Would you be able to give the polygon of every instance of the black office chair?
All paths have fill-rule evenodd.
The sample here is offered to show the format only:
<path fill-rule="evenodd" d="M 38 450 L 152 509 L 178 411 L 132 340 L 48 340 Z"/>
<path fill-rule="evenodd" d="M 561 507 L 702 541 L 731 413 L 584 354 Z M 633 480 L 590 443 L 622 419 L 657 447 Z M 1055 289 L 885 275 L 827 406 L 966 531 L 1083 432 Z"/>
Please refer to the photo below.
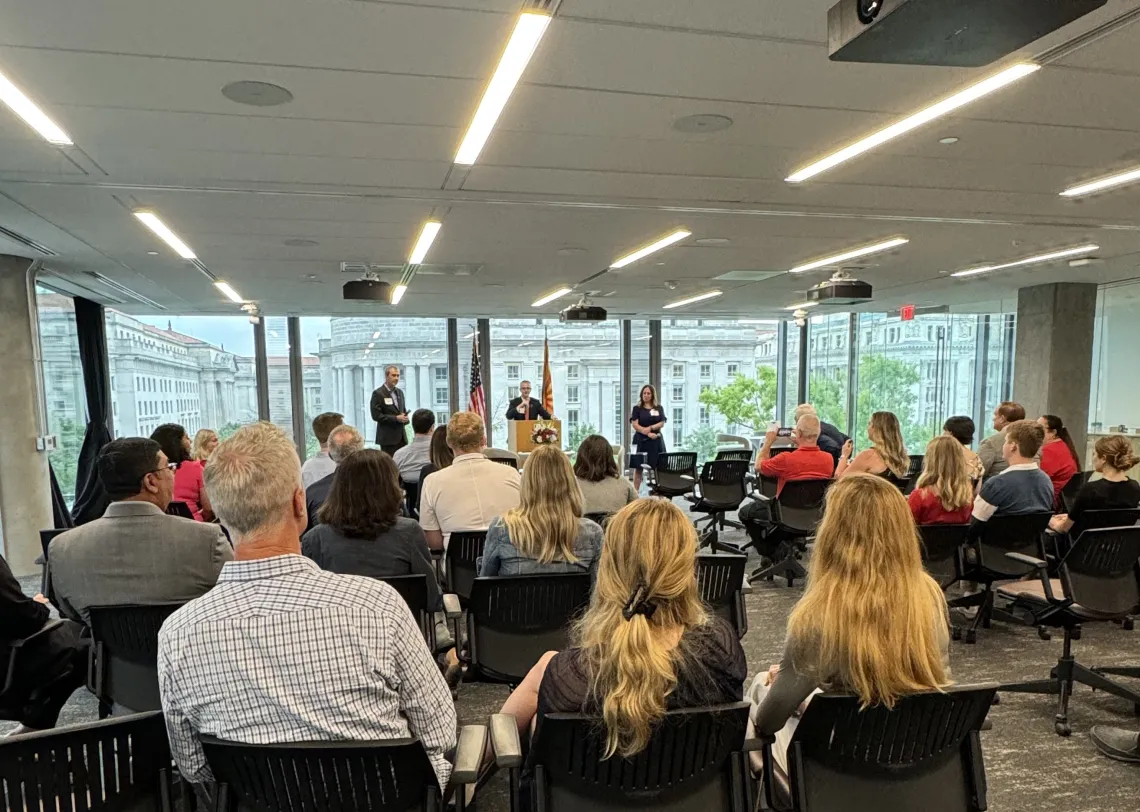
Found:
<path fill-rule="evenodd" d="M 1069 512 L 1073 505 L 1076 497 L 1083 485 L 1087 483 L 1095 473 L 1094 471 L 1082 471 L 1074 475 L 1066 484 L 1062 489 L 1059 496 L 1059 507 L 1062 512 Z"/>
<path fill-rule="evenodd" d="M 705 462 L 694 492 L 684 497 L 691 503 L 690 512 L 706 513 L 707 519 L 695 521 L 698 532 L 700 548 L 710 547 L 715 553 L 719 548 L 736 554 L 740 549 L 730 545 L 724 545 L 719 542 L 718 526 L 721 531 L 726 525 L 743 530 L 744 524 L 726 519 L 726 512 L 738 510 L 747 495 L 747 475 L 750 465 L 748 461 L 734 460 Z M 702 528 L 701 521 L 706 522 Z"/>
<path fill-rule="evenodd" d="M 770 565 L 755 569 L 749 576 L 750 583 L 763 579 L 771 580 L 778 576 L 786 578 L 789 587 L 793 586 L 796 578 L 806 578 L 807 573 L 800 560 L 823 514 L 826 493 L 833 479 L 787 481 L 777 498 L 771 501 L 771 525 L 761 537 L 753 536 L 748 546 L 754 546 L 761 554 L 773 561 Z"/>
<path fill-rule="evenodd" d="M 697 483 L 697 454 L 693 452 L 670 452 L 658 454 L 656 467 L 642 465 L 649 494 L 670 499 L 692 493 Z"/>
<path fill-rule="evenodd" d="M 1054 731 L 1063 736 L 1072 734 L 1068 718 L 1068 703 L 1075 684 L 1080 683 L 1127 700 L 1140 712 L 1140 694 L 1108 680 L 1103 674 L 1114 673 L 1130 676 L 1134 669 L 1140 677 L 1140 669 L 1089 668 L 1077 662 L 1072 654 L 1072 641 L 1080 639 L 1083 623 L 1117 621 L 1127 617 L 1140 603 L 1140 576 L 1137 563 L 1140 559 L 1140 527 L 1118 527 L 1085 531 L 1061 563 L 1058 578 L 1050 580 L 1046 559 L 1016 553 L 1006 553 L 1009 558 L 1035 571 L 1035 579 L 1004 585 L 997 590 L 1000 595 L 1011 600 L 1012 612 L 1026 611 L 1026 624 L 1036 626 L 1042 639 L 1050 639 L 1046 628 L 1062 628 L 1064 632 L 1063 652 L 1049 679 L 1001 686 L 1002 691 L 1051 694 L 1059 697 Z"/>
<path fill-rule="evenodd" d="M 240 808 L 262 812 L 338 812 L 342 810 L 372 810 L 376 812 L 438 812 L 445 809 L 445 794 L 440 791 L 437 776 L 420 740 L 414 738 L 364 742 L 307 742 L 284 744 L 240 744 L 203 734 L 201 741 L 206 760 L 217 782 L 216 812 L 237 812 Z M 447 795 L 453 795 L 458 812 L 467 808 L 465 785 L 475 784 L 487 737 L 485 726 L 465 726 L 460 729 L 453 770 Z"/>
<path fill-rule="evenodd" d="M 181 518 L 193 520 L 194 516 L 190 508 L 185 502 L 179 501 L 171 501 L 166 511 L 167 515 L 175 516 Z"/>
<path fill-rule="evenodd" d="M 505 457 L 496 456 L 487 458 L 494 462 L 502 464 L 517 470 L 519 469 L 518 459 L 514 457 Z"/>
<path fill-rule="evenodd" d="M 962 552 L 968 538 L 969 524 L 926 524 L 918 527 L 922 543 L 922 556 L 924 565 L 927 571 L 939 584 L 944 591 L 961 580 L 962 562 Z"/>
<path fill-rule="evenodd" d="M 475 579 L 467 609 L 467 669 L 463 680 L 477 680 L 518 685 L 545 652 L 562 650 L 568 646 L 570 626 L 589 603 L 592 581 L 590 573 L 576 574 L 480 577 Z"/>
<path fill-rule="evenodd" d="M 725 449 L 717 452 L 715 461 L 736 460 L 738 461 L 751 462 L 753 454 L 752 449 Z"/>
<path fill-rule="evenodd" d="M 444 582 L 448 592 L 455 594 L 459 597 L 461 604 L 465 605 L 470 596 L 473 583 L 478 574 L 478 561 L 482 557 L 486 540 L 486 529 L 475 531 L 455 531 L 450 534 L 444 558 L 446 562 Z"/>
<path fill-rule="evenodd" d="M 742 640 L 748 629 L 748 622 L 744 599 L 743 586 L 747 562 L 747 555 L 700 555 L 697 559 L 697 577 L 701 598 L 715 615 L 727 621 Z"/>
<path fill-rule="evenodd" d="M 124 605 L 93 607 L 89 609 L 93 646 L 87 687 L 99 699 L 101 716 L 107 716 L 113 703 L 134 711 L 161 710 L 157 670 L 157 650 L 159 629 L 164 621 L 184 604 L 173 603 L 146 606 Z"/>
<path fill-rule="evenodd" d="M 408 575 L 383 577 L 378 579 L 392 587 L 404 599 L 421 630 L 430 650 L 436 653 L 439 648 L 436 631 L 435 614 L 437 607 L 429 605 L 427 576 L 422 574 L 410 574 Z M 452 594 L 443 594 L 443 610 L 448 624 L 461 618 L 462 612 L 458 597 Z"/>
<path fill-rule="evenodd" d="M 987 808 L 986 781 L 979 733 L 995 694 L 996 686 L 965 686 L 901 697 L 891 710 L 879 705 L 860 710 L 859 697 L 824 693 L 812 698 L 794 733 L 787 752 L 788 797 L 781 798 L 778 781 L 782 773 L 772 751 L 774 744 L 770 739 L 764 745 L 763 794 L 766 808 L 799 812 L 847 812 L 851 810 L 921 810 L 925 812 L 981 812 Z"/>
<path fill-rule="evenodd" d="M 1083 511 L 1074 522 L 1074 526 L 1065 534 L 1055 534 L 1051 530 L 1047 537 L 1054 542 L 1054 551 L 1058 559 L 1063 558 L 1071 548 L 1073 541 L 1078 538 L 1086 530 L 1098 529 L 1110 527 L 1123 527 L 1136 525 L 1140 520 L 1140 508 L 1135 509 L 1112 509 Z M 1055 576 L 1056 572 L 1051 568 L 1051 575 Z"/>
<path fill-rule="evenodd" d="M 172 808 L 172 759 L 162 712 L 149 712 L 89 723 L 65 726 L 32 734 L 0 739 L 0 807 L 8 812 L 50 810 L 54 812 L 74 812 L 149 809 L 169 812 Z"/>
<path fill-rule="evenodd" d="M 746 778 L 745 742 L 749 705 L 736 704 L 670 711 L 654 729 L 647 748 L 633 757 L 603 759 L 606 738 L 605 727 L 598 718 L 574 714 L 550 714 L 542 717 L 532 739 L 527 763 L 533 779 L 524 786 L 520 782 L 523 759 L 516 717 L 498 713 L 491 718 L 492 742 L 498 767 L 509 770 L 512 812 L 525 808 L 537 812 L 624 812 L 631 809 L 651 809 L 657 812 L 752 812 L 751 786 Z M 530 804 L 522 802 L 523 791 L 530 795 Z"/>
<path fill-rule="evenodd" d="M 613 514 L 602 512 L 597 512 L 595 513 L 587 513 L 584 517 L 596 523 L 604 528 Z"/>
<path fill-rule="evenodd" d="M 1032 572 L 1032 566 L 1006 554 L 1015 553 L 1037 560 L 1043 557 L 1045 531 L 1051 518 L 1051 512 L 1019 515 L 997 516 L 970 529 L 976 536 L 968 541 L 963 553 L 960 580 L 978 583 L 983 587 L 981 591 L 948 601 L 950 608 L 978 607 L 977 614 L 965 629 L 955 625 L 952 634 L 954 639 L 975 644 L 978 627 L 989 628 L 994 618 L 1008 622 L 1021 622 L 1018 618 L 999 608 L 995 608 L 993 584 L 998 581 L 1023 579 Z"/>
<path fill-rule="evenodd" d="M 418 520 L 419 516 L 418 510 L 419 502 L 420 485 L 419 482 L 407 482 L 401 477 L 399 481 L 402 489 L 405 495 L 405 512 L 407 516 Z"/>
<path fill-rule="evenodd" d="M 51 580 L 48 555 L 49 547 L 52 540 L 70 528 L 63 529 L 52 529 L 39 531 L 42 551 L 41 592 L 54 605 L 58 605 Z"/>
<path fill-rule="evenodd" d="M 24 638 L 0 643 L 0 697 L 0 719 L 19 719 L 30 702 L 34 702 L 45 692 L 64 681 L 82 676 L 82 669 L 61 671 L 54 681 L 44 683 L 42 674 L 36 675 L 33 668 L 26 669 L 38 683 L 29 692 L 27 684 L 17 685 L 16 676 L 19 671 L 21 658 L 28 657 L 35 663 L 41 647 L 50 644 L 52 632 L 63 625 L 63 620 L 49 620 L 39 630 Z"/>
<path fill-rule="evenodd" d="M 888 471 L 883 476 L 889 482 L 895 486 L 904 495 L 908 495 L 913 489 L 914 479 L 908 476 L 904 477 L 899 477 Z"/>

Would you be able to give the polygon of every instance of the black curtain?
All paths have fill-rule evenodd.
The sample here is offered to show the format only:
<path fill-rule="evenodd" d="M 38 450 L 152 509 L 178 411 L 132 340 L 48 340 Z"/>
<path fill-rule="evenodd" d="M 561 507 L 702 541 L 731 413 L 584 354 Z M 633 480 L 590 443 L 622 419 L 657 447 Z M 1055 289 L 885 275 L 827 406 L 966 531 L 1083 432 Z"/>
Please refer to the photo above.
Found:
<path fill-rule="evenodd" d="M 98 477 L 95 462 L 98 452 L 112 440 L 110 378 L 106 348 L 105 313 L 102 305 L 81 297 L 74 297 L 75 315 L 80 357 L 84 379 L 88 422 L 78 461 L 76 481 L 76 496 L 71 515 L 75 525 L 80 525 L 102 516 L 110 501 Z"/>
<path fill-rule="evenodd" d="M 49 462 L 50 485 L 51 491 L 53 515 L 53 528 L 58 529 L 67 529 L 75 526 L 68 509 L 53 468 Z"/>

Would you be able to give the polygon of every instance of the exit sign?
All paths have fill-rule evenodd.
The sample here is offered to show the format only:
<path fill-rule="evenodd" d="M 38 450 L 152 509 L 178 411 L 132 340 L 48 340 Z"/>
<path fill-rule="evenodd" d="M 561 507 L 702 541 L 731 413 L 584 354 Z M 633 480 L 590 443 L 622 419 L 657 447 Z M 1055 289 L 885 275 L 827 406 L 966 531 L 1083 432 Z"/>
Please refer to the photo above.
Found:
<path fill-rule="evenodd" d="M 900 317 L 902 321 L 909 321 L 914 319 L 915 313 L 915 305 L 905 305 L 900 308 Z"/>

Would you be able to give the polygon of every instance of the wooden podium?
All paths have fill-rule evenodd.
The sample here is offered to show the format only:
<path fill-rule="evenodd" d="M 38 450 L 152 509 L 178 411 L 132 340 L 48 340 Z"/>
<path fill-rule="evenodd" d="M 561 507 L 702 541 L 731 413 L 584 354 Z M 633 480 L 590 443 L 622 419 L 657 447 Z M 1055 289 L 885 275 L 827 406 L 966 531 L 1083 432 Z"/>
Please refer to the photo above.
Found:
<path fill-rule="evenodd" d="M 556 418 L 548 421 L 532 420 L 507 420 L 508 444 L 508 450 L 517 453 L 529 453 L 536 447 L 531 439 L 533 429 L 536 423 L 551 425 L 558 432 L 559 440 L 557 444 L 561 449 L 563 437 L 561 421 Z"/>

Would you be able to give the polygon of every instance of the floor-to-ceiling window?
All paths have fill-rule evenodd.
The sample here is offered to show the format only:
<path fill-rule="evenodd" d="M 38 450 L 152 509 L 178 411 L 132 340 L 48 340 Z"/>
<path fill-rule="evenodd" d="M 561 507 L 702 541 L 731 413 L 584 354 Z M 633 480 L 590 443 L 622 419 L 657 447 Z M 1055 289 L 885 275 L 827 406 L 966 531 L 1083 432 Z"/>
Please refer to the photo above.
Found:
<path fill-rule="evenodd" d="M 48 456 L 68 506 L 73 504 L 78 460 L 86 428 L 86 411 L 83 373 L 80 361 L 73 299 L 37 285 L 36 296 L 42 359 L 42 370 L 48 432 L 56 437 L 56 449 Z"/>
<path fill-rule="evenodd" d="M 794 422 L 794 411 L 799 402 L 798 384 L 801 328 L 793 321 L 787 321 L 786 326 L 786 331 L 784 343 L 785 355 L 783 368 L 778 371 L 783 377 L 783 382 L 785 394 L 783 414 L 776 419 L 784 426 L 792 426 Z"/>
<path fill-rule="evenodd" d="M 821 420 L 833 424 L 845 432 L 848 424 L 849 348 L 850 314 L 846 313 L 811 316 L 808 349 L 808 400 L 814 405 Z"/>
<path fill-rule="evenodd" d="M 1106 434 L 1123 434 L 1133 438 L 1133 444 L 1140 448 L 1140 378 L 1136 356 L 1140 341 L 1140 282 L 1103 286 L 1098 294 L 1094 342 L 1089 412 L 1089 439 L 1094 442 L 1098 436 Z M 1133 468 L 1133 476 L 1140 472 Z"/>

